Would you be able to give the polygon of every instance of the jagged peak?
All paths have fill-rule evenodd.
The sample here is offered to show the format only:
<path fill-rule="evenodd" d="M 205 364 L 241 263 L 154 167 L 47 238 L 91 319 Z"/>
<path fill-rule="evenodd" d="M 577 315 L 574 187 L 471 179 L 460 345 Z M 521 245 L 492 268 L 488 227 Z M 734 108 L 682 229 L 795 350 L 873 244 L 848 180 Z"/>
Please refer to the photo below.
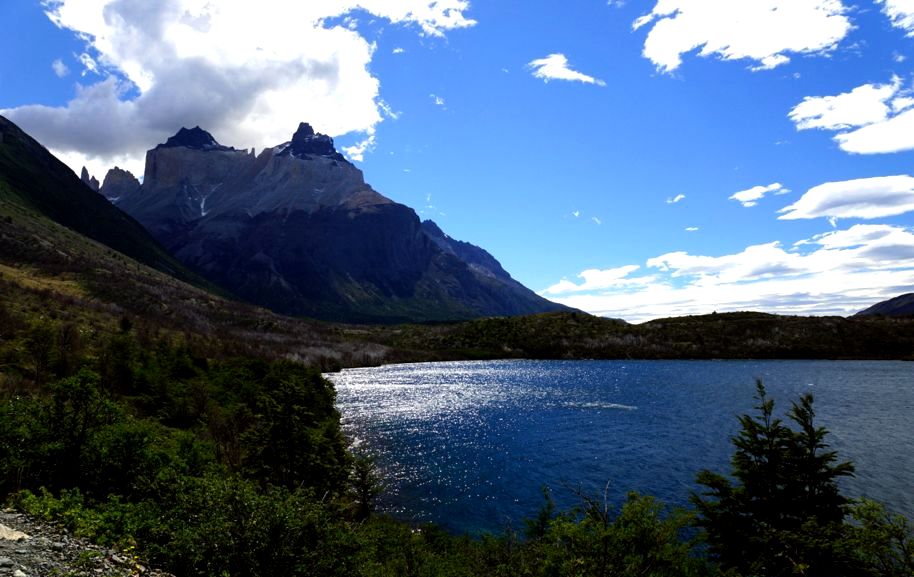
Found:
<path fill-rule="evenodd" d="M 431 236 L 439 238 L 450 239 L 450 238 L 435 222 L 430 219 L 428 219 L 421 222 L 421 226 L 424 231 Z"/>
<path fill-rule="evenodd" d="M 85 166 L 83 166 L 81 172 L 80 177 L 81 181 L 87 185 L 91 189 L 96 192 L 98 192 L 100 187 L 98 180 L 94 176 L 90 176 L 90 174 Z"/>
<path fill-rule="evenodd" d="M 218 143 L 212 135 L 198 126 L 193 127 L 195 128 L 190 129 L 183 127 L 173 136 L 167 139 L 164 144 L 159 144 L 155 149 L 183 147 L 199 150 L 223 150 L 225 151 L 234 150 L 234 148 L 224 146 Z"/>
<path fill-rule="evenodd" d="M 306 159 L 312 156 L 321 156 L 344 162 L 348 162 L 335 148 L 333 140 L 330 136 L 316 132 L 309 123 L 301 122 L 292 137 L 291 141 L 279 146 L 278 156 L 290 155 L 302 159 Z"/>
<path fill-rule="evenodd" d="M 108 170 L 103 182 L 103 187 L 115 181 L 121 181 L 125 180 L 134 181 L 139 185 L 139 181 L 129 170 L 121 169 L 119 166 L 115 166 Z"/>

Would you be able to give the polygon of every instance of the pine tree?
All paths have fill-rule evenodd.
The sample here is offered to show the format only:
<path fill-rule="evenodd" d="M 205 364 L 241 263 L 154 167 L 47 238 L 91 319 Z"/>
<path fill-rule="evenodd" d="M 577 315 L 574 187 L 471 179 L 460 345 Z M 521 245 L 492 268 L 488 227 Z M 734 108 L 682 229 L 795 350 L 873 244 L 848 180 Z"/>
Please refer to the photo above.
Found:
<path fill-rule="evenodd" d="M 841 477 L 854 474 L 850 462 L 837 462 L 837 454 L 825 444 L 826 429 L 814 425 L 813 396 L 804 394 L 788 413 L 798 430 L 792 429 L 774 416 L 774 401 L 767 396 L 764 385 L 757 381 L 757 415 L 740 416 L 741 431 L 732 439 L 736 450 L 731 460 L 731 478 L 705 470 L 698 474 L 698 483 L 707 487 L 702 494 L 692 496 L 699 513 L 697 523 L 704 532 L 711 553 L 725 569 L 735 569 L 745 575 L 762 575 L 773 577 L 784 575 L 831 576 L 848 574 L 850 559 L 844 548 L 846 527 L 844 519 L 848 509 L 848 500 L 840 494 L 836 481 Z"/>

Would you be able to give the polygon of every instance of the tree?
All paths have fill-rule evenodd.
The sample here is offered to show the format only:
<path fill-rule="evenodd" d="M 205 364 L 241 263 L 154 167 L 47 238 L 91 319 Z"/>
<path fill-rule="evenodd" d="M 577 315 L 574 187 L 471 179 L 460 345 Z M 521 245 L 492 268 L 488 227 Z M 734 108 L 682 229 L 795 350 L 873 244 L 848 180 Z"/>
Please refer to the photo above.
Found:
<path fill-rule="evenodd" d="M 746 575 L 765 575 L 771 577 L 786 575 L 831 576 L 848 574 L 852 561 L 847 549 L 845 517 L 848 511 L 848 500 L 840 494 L 837 483 L 838 478 L 854 474 L 852 463 L 838 461 L 836 452 L 827 450 L 825 429 L 814 425 L 813 396 L 806 393 L 793 405 L 787 416 L 798 426 L 795 431 L 774 416 L 774 401 L 767 396 L 764 385 L 757 381 L 758 415 L 740 416 L 741 431 L 732 439 L 736 450 L 731 460 L 731 478 L 705 470 L 699 473 L 697 481 L 706 488 L 702 495 L 692 495 L 699 514 L 696 524 L 704 531 L 711 553 L 725 569 L 734 569 Z"/>

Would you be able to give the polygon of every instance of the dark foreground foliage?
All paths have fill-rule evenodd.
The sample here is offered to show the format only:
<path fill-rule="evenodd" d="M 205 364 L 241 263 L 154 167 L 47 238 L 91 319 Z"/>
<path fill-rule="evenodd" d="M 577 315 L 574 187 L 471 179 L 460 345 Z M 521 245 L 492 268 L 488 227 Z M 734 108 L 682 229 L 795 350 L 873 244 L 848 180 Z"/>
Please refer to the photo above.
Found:
<path fill-rule="evenodd" d="M 669 509 L 650 497 L 632 494 L 619 510 L 611 509 L 605 496 L 582 495 L 578 508 L 557 512 L 547 494 L 543 510 L 528 522 L 523 535 L 511 531 L 475 538 L 452 536 L 434 527 L 413 527 L 372 513 L 379 485 L 369 459 L 352 457 L 345 447 L 331 384 L 315 369 L 285 360 L 205 357 L 178 334 L 144 334 L 126 317 L 105 337 L 89 341 L 59 322 L 24 322 L 0 306 L 0 314 L 12 321 L 3 326 L 7 364 L 0 401 L 0 488 L 19 508 L 102 543 L 134 551 L 147 561 L 182 576 L 476 576 L 540 576 L 839 575 L 914 576 L 912 529 L 905 518 L 890 515 L 876 502 L 851 503 L 839 493 L 836 480 L 853 469 L 826 448 L 824 429 L 815 426 L 812 397 L 802 397 L 788 413 L 793 429 L 774 416 L 773 403 L 760 386 L 758 414 L 742 416 L 730 477 L 702 471 L 698 479 L 708 490 L 696 499 L 697 513 Z"/>

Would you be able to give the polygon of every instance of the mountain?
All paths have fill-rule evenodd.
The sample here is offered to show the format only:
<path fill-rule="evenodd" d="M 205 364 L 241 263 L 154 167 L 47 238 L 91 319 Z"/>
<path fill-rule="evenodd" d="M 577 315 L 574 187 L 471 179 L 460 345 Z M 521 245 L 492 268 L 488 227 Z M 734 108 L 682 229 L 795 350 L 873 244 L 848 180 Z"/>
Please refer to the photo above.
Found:
<path fill-rule="evenodd" d="M 907 293 L 885 301 L 880 302 L 862 311 L 858 312 L 855 316 L 876 316 L 876 315 L 897 317 L 902 316 L 914 316 L 914 293 Z"/>
<path fill-rule="evenodd" d="M 302 122 L 289 142 L 256 153 L 221 145 L 202 128 L 184 129 L 147 153 L 143 183 L 108 172 L 100 192 L 137 220 L 175 256 L 208 279 L 244 299 L 282 313 L 334 320 L 367 322 L 438 321 L 568 310 L 539 296 L 511 278 L 494 257 L 479 247 L 451 239 L 429 220 L 423 224 L 412 209 L 388 199 L 366 184 L 361 172 L 336 151 L 332 139 Z"/>
<path fill-rule="evenodd" d="M 25 211 L 43 217 L 99 242 L 144 264 L 191 283 L 202 284 L 202 279 L 190 271 L 159 245 L 138 222 L 112 205 L 90 188 L 92 180 L 84 170 L 86 183 L 36 141 L 7 119 L 0 115 L 0 202 L 16 207 L 14 212 L 21 214 Z"/>

